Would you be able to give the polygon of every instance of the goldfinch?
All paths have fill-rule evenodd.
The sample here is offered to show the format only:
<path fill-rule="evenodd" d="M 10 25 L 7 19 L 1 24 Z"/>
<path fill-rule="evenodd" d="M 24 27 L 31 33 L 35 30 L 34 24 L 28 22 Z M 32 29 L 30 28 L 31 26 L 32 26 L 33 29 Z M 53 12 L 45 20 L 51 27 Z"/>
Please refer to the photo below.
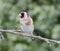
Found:
<path fill-rule="evenodd" d="M 32 36 L 33 36 L 34 27 L 32 18 L 29 16 L 27 12 L 21 12 L 19 13 L 20 21 L 20 28 L 21 28 L 23 32 L 27 32 L 28 33 Z"/>

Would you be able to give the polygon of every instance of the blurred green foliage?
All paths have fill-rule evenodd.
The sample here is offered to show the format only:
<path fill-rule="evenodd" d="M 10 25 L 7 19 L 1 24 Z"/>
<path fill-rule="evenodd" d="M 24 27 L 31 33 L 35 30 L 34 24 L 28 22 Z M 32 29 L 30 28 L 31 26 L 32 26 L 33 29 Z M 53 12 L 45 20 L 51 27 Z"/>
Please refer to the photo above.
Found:
<path fill-rule="evenodd" d="M 17 30 L 21 29 L 20 28 L 19 19 L 19 15 L 18 17 L 19 12 L 23 11 L 27 11 L 30 15 L 32 18 L 34 22 L 35 30 L 34 31 L 38 37 L 40 34 L 40 36 L 52 39 L 60 40 L 60 0 L 0 0 L 0 29 L 9 29 L 14 30 L 12 29 Z M 54 44 L 53 42 L 51 47 L 49 47 L 49 45 L 47 43 L 41 40 L 39 40 L 37 39 L 32 41 L 30 38 L 21 36 L 15 35 L 9 33 L 5 33 L 5 31 L 3 34 L 5 38 L 5 40 L 0 40 L 0 51 L 60 51 L 60 45 L 58 44 Z"/>

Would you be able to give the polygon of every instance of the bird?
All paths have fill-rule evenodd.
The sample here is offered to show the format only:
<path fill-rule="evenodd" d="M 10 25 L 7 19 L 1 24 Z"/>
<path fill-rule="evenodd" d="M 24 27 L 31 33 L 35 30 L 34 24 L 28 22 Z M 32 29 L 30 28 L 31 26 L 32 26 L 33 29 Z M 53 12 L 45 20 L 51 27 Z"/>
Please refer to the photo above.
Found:
<path fill-rule="evenodd" d="M 20 27 L 22 31 L 30 34 L 30 36 L 33 36 L 34 28 L 33 20 L 32 19 L 28 13 L 23 11 L 19 13 L 20 21 Z"/>

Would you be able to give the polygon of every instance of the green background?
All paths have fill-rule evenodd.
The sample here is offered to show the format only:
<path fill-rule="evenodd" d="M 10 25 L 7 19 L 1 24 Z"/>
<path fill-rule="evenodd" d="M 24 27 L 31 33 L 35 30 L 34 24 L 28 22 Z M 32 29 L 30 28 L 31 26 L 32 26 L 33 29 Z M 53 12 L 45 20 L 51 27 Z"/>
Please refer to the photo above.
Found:
<path fill-rule="evenodd" d="M 30 15 L 32 18 L 34 22 L 34 26 L 35 28 L 34 32 L 37 33 L 34 35 L 40 36 L 51 39 L 60 40 L 60 0 L 0 0 L 0 29 L 9 30 L 20 30 L 20 26 L 19 21 L 20 20 L 18 15 L 19 13 L 19 12 L 23 11 L 27 11 Z M 36 39 L 32 41 L 31 38 L 22 36 L 15 35 L 10 33 L 4 33 L 6 32 L 2 33 L 4 35 L 5 39 L 6 40 L 0 40 L 0 51 L 60 51 L 60 45 L 55 43 L 52 43 L 52 44 L 51 48 L 47 43 L 42 40 Z"/>

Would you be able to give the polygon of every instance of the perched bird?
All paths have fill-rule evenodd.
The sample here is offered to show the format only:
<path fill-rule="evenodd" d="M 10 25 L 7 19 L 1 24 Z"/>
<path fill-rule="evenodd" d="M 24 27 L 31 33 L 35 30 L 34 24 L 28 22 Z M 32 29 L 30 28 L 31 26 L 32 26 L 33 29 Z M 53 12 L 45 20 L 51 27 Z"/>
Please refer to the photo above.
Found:
<path fill-rule="evenodd" d="M 34 27 L 32 18 L 31 18 L 27 12 L 21 12 L 19 13 L 20 19 L 20 26 L 23 32 L 27 32 L 28 33 L 32 36 L 33 36 Z"/>

